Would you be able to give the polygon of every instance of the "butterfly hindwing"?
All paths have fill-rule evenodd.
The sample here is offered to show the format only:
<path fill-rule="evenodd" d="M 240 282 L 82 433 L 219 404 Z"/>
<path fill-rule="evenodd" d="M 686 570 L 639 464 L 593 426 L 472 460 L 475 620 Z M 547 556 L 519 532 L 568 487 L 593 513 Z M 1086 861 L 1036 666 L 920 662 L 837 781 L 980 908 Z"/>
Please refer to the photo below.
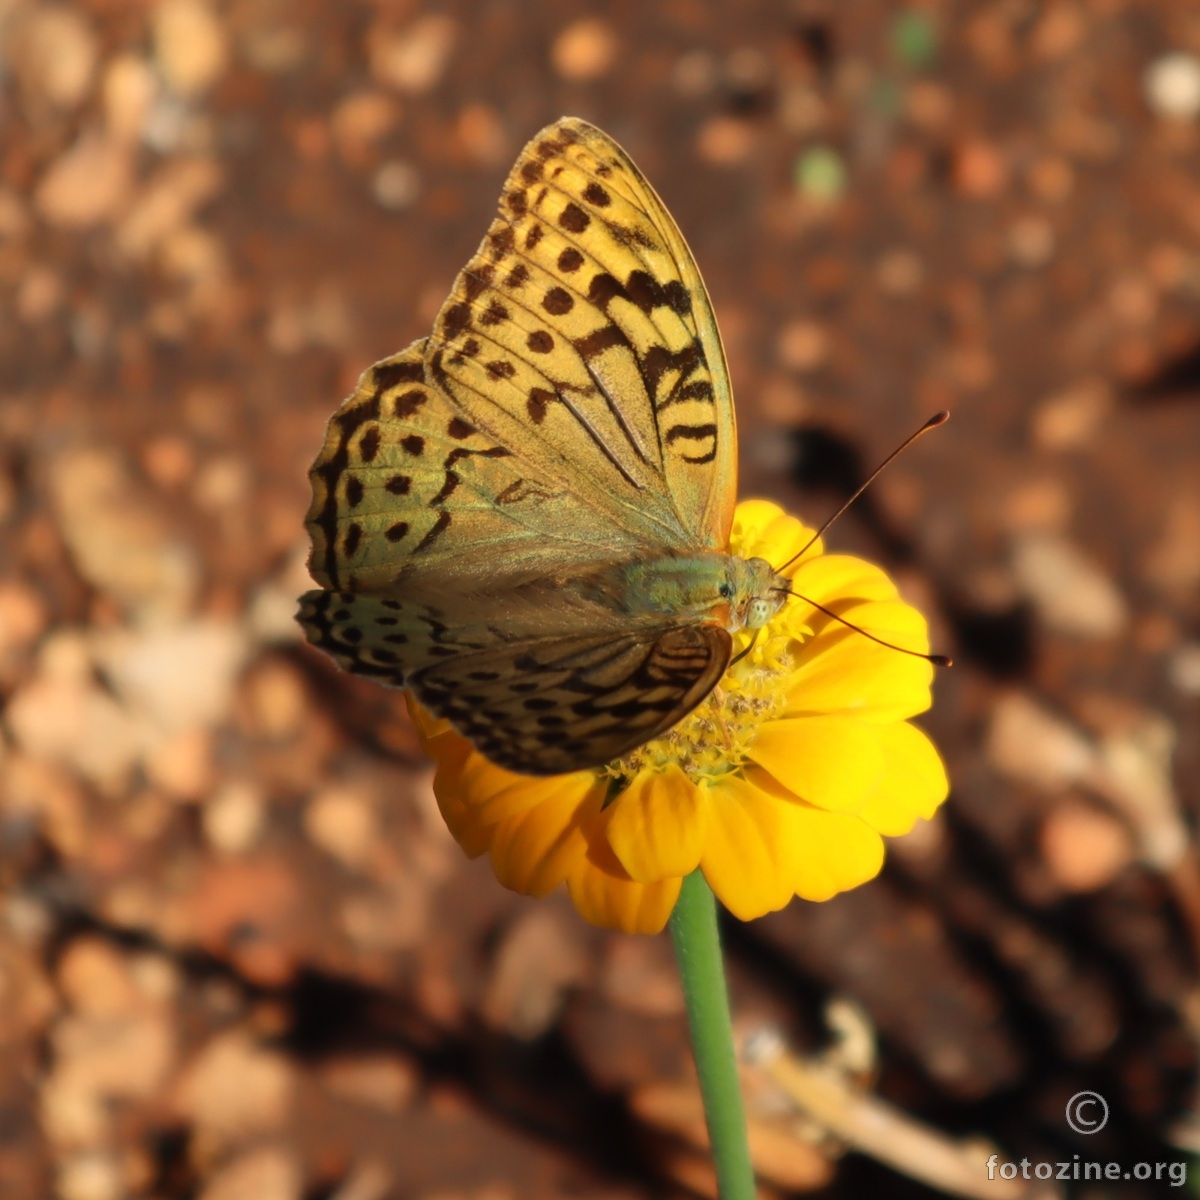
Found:
<path fill-rule="evenodd" d="M 510 770 L 547 776 L 606 764 L 670 728 L 690 712 L 713 688 L 729 664 L 732 638 L 724 629 L 710 623 L 603 636 L 580 634 L 537 639 L 456 655 L 412 673 L 405 682 L 422 704 L 447 719 L 487 757 Z"/>
<path fill-rule="evenodd" d="M 466 630 L 457 622 L 450 622 L 442 609 L 420 602 L 352 592 L 313 590 L 301 596 L 298 618 L 310 642 L 332 656 L 346 670 L 372 678 L 391 687 L 403 687 L 410 673 L 448 657 L 472 653 L 499 643 L 499 638 L 482 625 Z"/>
<path fill-rule="evenodd" d="M 733 640 L 723 628 L 709 624 L 594 634 L 578 633 L 539 637 L 531 631 L 509 641 L 487 625 L 450 625 L 445 610 L 413 602 L 319 590 L 302 596 L 300 619 L 311 642 L 334 657 L 344 668 L 390 686 L 409 688 L 425 707 L 445 718 L 492 760 L 513 770 L 534 774 L 553 774 L 604 764 L 673 726 L 709 693 L 728 665 Z"/>

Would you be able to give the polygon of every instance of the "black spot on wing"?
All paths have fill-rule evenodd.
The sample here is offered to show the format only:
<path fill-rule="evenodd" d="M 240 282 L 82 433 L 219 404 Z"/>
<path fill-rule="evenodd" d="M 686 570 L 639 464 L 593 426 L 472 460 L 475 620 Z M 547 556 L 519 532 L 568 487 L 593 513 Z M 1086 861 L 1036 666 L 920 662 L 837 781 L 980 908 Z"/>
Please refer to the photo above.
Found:
<path fill-rule="evenodd" d="M 632 347 L 623 331 L 616 325 L 611 323 L 602 326 L 582 338 L 575 339 L 572 343 L 577 351 L 586 361 L 602 353 L 613 346 L 621 346 Z"/>
<path fill-rule="evenodd" d="M 377 394 L 390 389 L 404 382 L 424 382 L 424 368 L 420 360 L 405 359 L 395 362 L 376 364 L 373 368 L 373 381 Z"/>
<path fill-rule="evenodd" d="M 612 300 L 619 297 L 628 298 L 625 288 L 615 277 L 605 272 L 596 274 L 589 283 L 588 298 L 591 303 L 606 311 Z"/>
<path fill-rule="evenodd" d="M 479 319 L 480 325 L 486 327 L 495 326 L 509 319 L 510 315 L 509 311 L 498 299 L 493 299 Z"/>
<path fill-rule="evenodd" d="M 376 424 L 364 431 L 359 443 L 359 453 L 363 463 L 371 463 L 377 455 L 381 442 L 381 436 L 379 428 Z"/>
<path fill-rule="evenodd" d="M 396 397 L 393 403 L 393 414 L 398 419 L 405 419 L 416 413 L 428 400 L 427 393 L 418 387 L 404 392 Z"/>
<path fill-rule="evenodd" d="M 686 316 L 691 312 L 690 296 L 680 280 L 671 280 L 664 284 L 657 280 L 647 272 L 642 270 L 633 270 L 626 282 L 625 289 L 629 299 L 647 314 L 657 307 L 667 307 L 679 315 Z"/>
<path fill-rule="evenodd" d="M 453 340 L 470 326 L 471 314 L 470 304 L 463 302 L 458 302 L 448 308 L 443 315 L 442 322 L 442 335 L 448 341 Z"/>
<path fill-rule="evenodd" d="M 414 553 L 418 553 L 427 549 L 441 536 L 450 525 L 452 520 L 450 512 L 443 509 L 440 513 L 435 523 L 420 541 L 415 549 Z"/>
<path fill-rule="evenodd" d="M 564 315 L 572 310 L 575 301 L 566 289 L 559 287 L 550 288 L 543 298 L 542 305 L 545 311 L 555 316 Z"/>
<path fill-rule="evenodd" d="M 701 442 L 711 439 L 712 445 L 708 451 L 695 455 L 681 454 L 684 461 L 695 464 L 704 464 L 712 461 L 716 458 L 717 440 L 717 427 L 714 423 L 700 425 L 676 425 L 667 431 L 665 441 L 669 446 L 679 440 Z"/>
<path fill-rule="evenodd" d="M 456 489 L 460 482 L 460 477 L 454 471 L 446 471 L 443 486 L 439 491 L 430 501 L 430 506 L 442 505 Z"/>
<path fill-rule="evenodd" d="M 325 490 L 324 502 L 314 521 L 323 538 L 323 562 L 317 566 L 333 586 L 340 586 L 337 567 L 337 523 L 339 502 L 337 492 L 338 481 L 349 465 L 349 442 L 360 427 L 368 421 L 378 420 L 380 413 L 380 393 L 378 389 L 365 400 L 336 413 L 330 424 L 338 433 L 337 447 L 326 461 L 313 469 L 312 475 L 319 479 Z M 410 370 L 414 364 L 390 364 L 398 374 L 400 366 Z M 381 373 L 376 369 L 376 380 Z"/>
<path fill-rule="evenodd" d="M 466 301 L 470 303 L 477 299 L 492 283 L 495 271 L 495 263 L 475 261 L 475 265 L 466 267 L 460 276 Z"/>
<path fill-rule="evenodd" d="M 586 231 L 591 222 L 590 215 L 577 205 L 572 202 L 567 204 L 558 219 L 559 226 L 571 233 L 580 234 Z"/>
<path fill-rule="evenodd" d="M 593 181 L 588 184 L 583 193 L 584 199 L 597 208 L 608 207 L 611 203 L 611 199 L 607 191 L 600 185 Z"/>
<path fill-rule="evenodd" d="M 512 252 L 515 246 L 515 233 L 511 225 L 504 223 L 497 223 L 489 233 L 488 237 L 497 258 L 503 258 Z"/>
<path fill-rule="evenodd" d="M 532 387 L 528 395 L 526 407 L 528 415 L 535 425 L 540 425 L 544 420 L 550 404 L 560 399 L 555 392 L 539 387 Z"/>
<path fill-rule="evenodd" d="M 678 372 L 680 381 L 686 378 L 701 365 L 706 365 L 702 350 L 698 342 L 692 342 L 676 353 L 663 346 L 652 346 L 643 359 L 644 373 L 651 386 L 651 395 L 657 396 L 658 386 L 664 375 L 670 372 Z M 659 412 L 678 398 L 671 395 L 658 402 Z"/>

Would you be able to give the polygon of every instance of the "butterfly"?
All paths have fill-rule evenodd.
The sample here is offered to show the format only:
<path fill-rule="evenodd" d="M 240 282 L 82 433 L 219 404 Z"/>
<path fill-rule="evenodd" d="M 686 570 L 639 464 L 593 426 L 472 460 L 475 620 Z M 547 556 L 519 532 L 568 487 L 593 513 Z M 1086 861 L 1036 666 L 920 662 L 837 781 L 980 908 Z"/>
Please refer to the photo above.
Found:
<path fill-rule="evenodd" d="M 726 363 L 710 300 L 690 251 L 663 203 L 626 153 L 605 133 L 578 118 L 564 118 L 539 132 L 521 152 L 505 183 L 497 217 L 435 318 L 432 334 L 367 369 L 329 422 L 325 443 L 311 470 L 310 572 L 321 587 L 302 596 L 299 619 L 308 639 L 352 672 L 409 690 L 425 708 L 446 719 L 486 757 L 511 771 L 546 776 L 604 765 L 669 729 L 711 693 L 730 663 L 734 631 L 763 626 L 783 604 L 788 582 L 762 559 L 743 559 L 726 553 L 736 496 L 736 428 Z"/>

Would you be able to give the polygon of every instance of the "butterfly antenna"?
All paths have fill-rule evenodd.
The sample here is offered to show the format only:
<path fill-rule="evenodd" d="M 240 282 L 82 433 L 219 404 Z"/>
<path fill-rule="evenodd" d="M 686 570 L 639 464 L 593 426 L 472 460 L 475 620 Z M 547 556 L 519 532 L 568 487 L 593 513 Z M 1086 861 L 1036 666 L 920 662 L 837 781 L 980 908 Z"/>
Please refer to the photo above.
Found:
<path fill-rule="evenodd" d="M 789 589 L 777 588 L 772 590 L 783 595 L 796 598 L 803 601 L 840 624 L 880 645 L 914 657 L 923 659 L 938 667 L 949 667 L 953 665 L 953 659 L 946 655 L 920 652 L 912 649 L 897 645 L 877 636 L 845 619 L 830 609 L 803 595 Z"/>
<path fill-rule="evenodd" d="M 739 662 L 749 654 L 755 645 L 760 629 L 755 629 L 750 641 L 745 648 L 730 660 L 729 666 L 732 666 Z"/>
<path fill-rule="evenodd" d="M 812 536 L 802 549 L 775 570 L 781 572 L 802 557 L 836 520 L 840 518 L 890 464 L 911 445 L 928 431 L 943 424 L 949 419 L 950 412 L 943 410 L 926 421 L 920 428 L 910 435 L 881 462 L 868 477 L 854 492 L 822 525 Z"/>

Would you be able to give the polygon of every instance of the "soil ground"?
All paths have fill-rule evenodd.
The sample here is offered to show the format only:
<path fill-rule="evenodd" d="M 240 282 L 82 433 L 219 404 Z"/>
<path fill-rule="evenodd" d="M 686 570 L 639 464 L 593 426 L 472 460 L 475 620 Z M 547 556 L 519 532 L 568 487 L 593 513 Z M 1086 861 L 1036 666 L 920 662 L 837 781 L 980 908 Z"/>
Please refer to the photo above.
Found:
<path fill-rule="evenodd" d="M 945 1136 L 982 1135 L 1010 1161 L 1191 1162 L 1199 1017 L 1200 878 L 1192 829 L 1200 791 L 1200 17 L 1172 0 L 951 3 L 623 4 L 273 0 L 0 0 L 0 1196 L 73 1200 L 608 1200 L 713 1194 L 701 1151 L 681 1003 L 667 943 L 586 928 L 561 895 L 536 903 L 506 892 L 446 835 L 400 698 L 342 674 L 301 642 L 291 614 L 305 588 L 307 473 L 329 415 L 364 367 L 421 335 L 489 222 L 504 174 L 525 139 L 564 112 L 591 119 L 626 146 L 673 211 L 705 275 L 727 346 L 742 439 L 742 495 L 765 495 L 818 522 L 923 418 L 949 407 L 954 419 L 907 454 L 831 532 L 830 544 L 882 562 L 931 618 L 934 646 L 956 656 L 924 721 L 947 757 L 954 793 L 939 818 L 892 844 L 882 877 L 850 894 L 726 929 L 739 1028 L 772 1022 L 800 1056 L 828 1046 L 827 1001 L 852 998 L 879 1047 L 864 1087 Z M 928 1187 L 805 1128 L 749 1073 L 765 1196 L 923 1198 Z M 1072 1134 L 1062 1110 L 1083 1089 L 1105 1096 L 1111 1119 L 1096 1137 Z M 1181 1194 L 1124 1179 L 1088 1196 Z"/>

